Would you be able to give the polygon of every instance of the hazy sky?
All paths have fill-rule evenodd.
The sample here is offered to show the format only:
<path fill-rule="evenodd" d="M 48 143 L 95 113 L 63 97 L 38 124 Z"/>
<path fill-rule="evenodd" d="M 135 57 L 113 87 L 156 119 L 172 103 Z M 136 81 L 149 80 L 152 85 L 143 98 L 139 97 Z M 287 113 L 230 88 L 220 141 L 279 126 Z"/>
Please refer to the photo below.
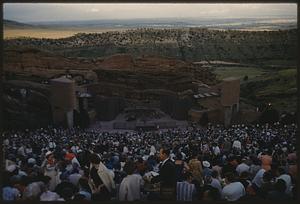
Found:
<path fill-rule="evenodd" d="M 282 16 L 297 16 L 297 4 L 199 4 L 136 4 L 73 4 L 43 3 L 38 4 L 36 3 L 6 3 L 4 6 L 4 18 L 6 19 L 24 22 L 41 21 L 57 21 L 80 20 L 111 19 L 145 18 L 164 18 L 175 17 L 179 18 L 192 17 L 227 17 L 231 18 L 248 17 Z"/>

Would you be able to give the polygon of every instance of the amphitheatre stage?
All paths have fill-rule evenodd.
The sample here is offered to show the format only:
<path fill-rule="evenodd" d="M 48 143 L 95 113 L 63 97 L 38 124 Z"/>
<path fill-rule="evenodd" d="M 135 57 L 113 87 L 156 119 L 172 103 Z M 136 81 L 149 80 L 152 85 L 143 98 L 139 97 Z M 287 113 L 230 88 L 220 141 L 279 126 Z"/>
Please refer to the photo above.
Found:
<path fill-rule="evenodd" d="M 184 120 L 176 120 L 171 117 L 157 108 L 139 107 L 134 108 L 130 108 L 126 109 L 118 115 L 114 120 L 110 121 L 96 121 L 92 124 L 91 124 L 89 129 L 94 130 L 109 131 L 107 132 L 114 131 L 120 131 L 127 130 L 125 131 L 140 130 L 160 130 L 172 128 L 183 128 L 188 126 L 188 121 Z"/>

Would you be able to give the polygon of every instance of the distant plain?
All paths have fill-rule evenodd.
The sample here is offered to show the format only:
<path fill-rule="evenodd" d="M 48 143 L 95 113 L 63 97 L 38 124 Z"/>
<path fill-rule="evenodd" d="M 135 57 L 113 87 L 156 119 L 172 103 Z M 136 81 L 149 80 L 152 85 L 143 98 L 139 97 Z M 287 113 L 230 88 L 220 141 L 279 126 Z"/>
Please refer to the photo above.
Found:
<path fill-rule="evenodd" d="M 78 33 L 102 33 L 112 31 L 116 31 L 121 32 L 119 31 L 127 30 L 127 28 L 88 28 L 90 29 L 84 28 L 73 28 L 70 27 L 66 28 L 57 28 L 59 29 L 51 28 L 30 28 L 20 29 L 10 28 L 4 29 L 4 39 L 17 38 L 22 37 L 41 38 L 45 38 L 56 39 L 69 37 L 74 35 Z"/>

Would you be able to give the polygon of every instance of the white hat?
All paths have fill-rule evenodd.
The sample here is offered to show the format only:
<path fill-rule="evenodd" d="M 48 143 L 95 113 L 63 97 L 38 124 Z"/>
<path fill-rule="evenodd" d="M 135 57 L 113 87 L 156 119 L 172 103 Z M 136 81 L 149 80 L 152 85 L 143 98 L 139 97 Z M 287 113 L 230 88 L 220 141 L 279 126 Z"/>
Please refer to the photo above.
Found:
<path fill-rule="evenodd" d="M 203 161 L 203 166 L 209 168 L 210 167 L 210 163 L 207 161 Z"/>
<path fill-rule="evenodd" d="M 45 156 L 47 157 L 52 154 L 54 154 L 50 151 L 46 152 L 46 155 Z"/>
<path fill-rule="evenodd" d="M 12 172 L 16 170 L 17 166 L 14 164 L 7 166 L 6 169 L 7 171 Z"/>

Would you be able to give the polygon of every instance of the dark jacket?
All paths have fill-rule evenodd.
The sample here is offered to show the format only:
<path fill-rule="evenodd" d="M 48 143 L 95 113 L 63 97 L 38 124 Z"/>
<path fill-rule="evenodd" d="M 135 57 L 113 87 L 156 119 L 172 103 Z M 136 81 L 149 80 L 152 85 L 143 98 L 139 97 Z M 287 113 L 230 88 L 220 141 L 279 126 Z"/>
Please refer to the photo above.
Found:
<path fill-rule="evenodd" d="M 171 188 L 176 186 L 176 171 L 174 162 L 170 159 L 169 159 L 160 167 L 159 174 L 159 175 L 153 178 L 152 181 L 154 183 L 159 182 L 161 183 L 161 187 L 164 187 Z"/>
<path fill-rule="evenodd" d="M 160 168 L 159 175 L 153 178 L 152 181 L 154 183 L 160 182 L 160 200 L 175 200 L 176 198 L 176 171 L 174 162 L 171 161 L 173 160 L 168 159 Z"/>

